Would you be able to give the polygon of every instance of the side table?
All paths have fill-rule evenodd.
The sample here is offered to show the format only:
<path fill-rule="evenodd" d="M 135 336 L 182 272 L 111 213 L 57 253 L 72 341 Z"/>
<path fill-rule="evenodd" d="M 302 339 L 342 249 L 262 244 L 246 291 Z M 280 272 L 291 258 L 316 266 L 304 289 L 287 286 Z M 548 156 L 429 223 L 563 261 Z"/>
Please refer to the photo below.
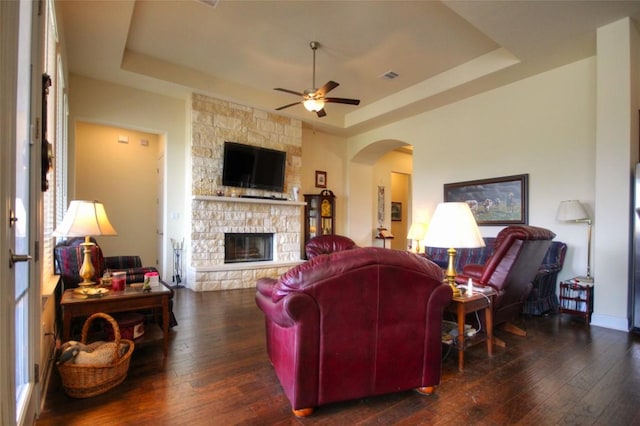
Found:
<path fill-rule="evenodd" d="M 171 293 L 170 289 L 162 285 L 154 288 L 149 292 L 144 292 L 138 288 L 132 288 L 127 284 L 125 291 L 111 291 L 102 297 L 90 298 L 74 293 L 74 289 L 67 290 L 63 293 L 60 304 L 62 309 L 63 321 L 62 333 L 63 341 L 68 341 L 70 337 L 71 322 L 74 317 L 86 317 L 97 312 L 111 313 L 133 311 L 150 308 L 161 308 L 162 312 L 163 351 L 165 358 L 168 354 L 169 320 L 169 300 Z"/>
<path fill-rule="evenodd" d="M 454 346 L 458 351 L 458 365 L 459 371 L 463 371 L 464 367 L 464 352 L 466 348 L 486 341 L 487 347 L 487 354 L 492 357 L 493 341 L 492 297 L 496 295 L 495 291 L 491 290 L 486 292 L 475 292 L 470 296 L 465 295 L 463 291 L 462 296 L 453 297 L 452 302 L 444 309 L 457 315 L 458 335 L 454 342 Z M 484 311 L 486 330 L 478 332 L 473 337 L 466 337 L 464 328 L 466 315 L 478 311 Z"/>
<path fill-rule="evenodd" d="M 586 325 L 590 325 L 591 316 L 593 309 L 593 282 L 587 282 L 581 281 L 578 277 L 570 280 L 560 283 L 560 302 L 558 310 L 560 319 L 562 313 L 583 317 Z"/>

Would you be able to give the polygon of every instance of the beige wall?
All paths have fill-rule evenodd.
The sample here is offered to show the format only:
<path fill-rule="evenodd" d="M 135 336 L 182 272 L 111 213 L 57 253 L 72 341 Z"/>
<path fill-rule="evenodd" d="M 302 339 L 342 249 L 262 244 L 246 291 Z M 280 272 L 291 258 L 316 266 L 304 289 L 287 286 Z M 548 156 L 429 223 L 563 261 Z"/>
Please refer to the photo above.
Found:
<path fill-rule="evenodd" d="M 336 197 L 336 218 L 335 233 L 345 235 L 346 230 L 345 225 L 348 205 L 350 201 L 345 185 L 347 178 L 345 172 L 345 166 L 346 142 L 344 138 L 309 129 L 302 128 L 302 181 L 301 194 L 319 194 L 324 189 L 315 187 L 315 170 L 325 171 L 327 175 L 327 189 L 331 190 Z"/>
<path fill-rule="evenodd" d="M 75 123 L 79 121 L 90 122 L 151 133 L 159 135 L 163 145 L 164 161 L 163 223 L 164 237 L 161 253 L 161 275 L 170 280 L 172 273 L 172 255 L 170 238 L 180 239 L 189 237 L 186 221 L 185 211 L 190 202 L 190 182 L 186 181 L 187 158 L 186 153 L 190 129 L 186 126 L 187 108 L 186 100 L 172 98 L 71 74 L 69 86 L 69 175 L 69 199 L 76 198 L 75 154 Z M 144 211 L 142 205 L 137 211 Z"/>
<path fill-rule="evenodd" d="M 435 207 L 442 199 L 443 184 L 447 183 L 525 173 L 529 173 L 529 224 L 550 228 L 557 234 L 556 240 L 567 242 L 569 248 L 561 279 L 586 273 L 586 229 L 584 225 L 558 222 L 555 218 L 559 201 L 579 198 L 586 206 L 590 214 L 594 214 L 595 204 L 596 85 L 595 58 L 588 58 L 518 82 L 354 137 L 349 140 L 349 152 L 355 154 L 369 144 L 392 137 L 414 145 L 414 167 L 413 176 L 413 220 L 429 218 Z M 595 294 L 602 300 L 596 302 L 594 321 L 606 326 L 623 329 L 627 313 L 627 275 L 629 211 L 623 207 L 609 221 L 607 229 L 619 236 L 616 244 L 609 247 L 609 257 L 623 260 L 620 270 L 617 260 L 609 266 L 606 258 L 594 259 L 596 283 L 601 280 Z M 630 197 L 627 156 L 622 165 L 624 178 L 607 178 L 607 190 L 626 200 Z M 358 217 L 358 211 L 368 210 L 368 205 L 362 203 L 351 206 L 350 217 Z M 501 227 L 480 227 L 483 236 L 495 236 Z M 620 280 L 614 285 L 609 278 L 613 269 L 622 271 Z M 594 217 L 594 228 L 601 222 L 604 218 Z M 349 227 L 359 227 L 357 223 L 350 221 Z M 607 308 L 597 313 L 599 306 Z"/>
<path fill-rule="evenodd" d="M 155 266 L 157 259 L 156 237 L 158 228 L 157 219 L 158 178 L 157 165 L 159 150 L 159 135 L 78 121 L 75 127 L 76 199 L 100 200 L 104 205 L 111 223 L 118 232 L 117 236 L 97 238 L 105 256 L 114 255 L 139 255 L 144 266 Z M 124 138 L 128 139 L 128 143 L 119 142 Z"/>

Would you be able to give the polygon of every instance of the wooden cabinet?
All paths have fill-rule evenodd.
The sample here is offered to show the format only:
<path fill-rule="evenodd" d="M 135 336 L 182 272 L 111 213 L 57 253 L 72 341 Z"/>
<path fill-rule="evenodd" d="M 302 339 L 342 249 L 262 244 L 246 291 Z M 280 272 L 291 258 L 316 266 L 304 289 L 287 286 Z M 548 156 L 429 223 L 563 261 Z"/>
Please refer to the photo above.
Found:
<path fill-rule="evenodd" d="M 560 283 L 559 310 L 559 314 L 565 313 L 571 315 L 583 317 L 587 326 L 590 322 L 593 309 L 593 283 L 583 284 L 573 280 Z"/>
<path fill-rule="evenodd" d="M 324 190 L 319 194 L 304 194 L 306 204 L 305 209 L 305 228 L 304 243 L 306 244 L 309 239 L 321 235 L 330 235 L 335 233 L 335 197 L 331 190 Z"/>

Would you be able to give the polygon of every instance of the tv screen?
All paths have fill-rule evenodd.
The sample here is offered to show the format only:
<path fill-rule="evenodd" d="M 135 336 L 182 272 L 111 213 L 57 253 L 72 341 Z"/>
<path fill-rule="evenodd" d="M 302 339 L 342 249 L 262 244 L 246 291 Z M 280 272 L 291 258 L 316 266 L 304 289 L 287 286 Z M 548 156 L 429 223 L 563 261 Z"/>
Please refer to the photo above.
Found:
<path fill-rule="evenodd" d="M 278 192 L 284 192 L 286 153 L 282 151 L 257 147 L 233 142 L 225 142 L 224 146 L 223 169 L 222 184 L 228 186 L 259 189 Z"/>

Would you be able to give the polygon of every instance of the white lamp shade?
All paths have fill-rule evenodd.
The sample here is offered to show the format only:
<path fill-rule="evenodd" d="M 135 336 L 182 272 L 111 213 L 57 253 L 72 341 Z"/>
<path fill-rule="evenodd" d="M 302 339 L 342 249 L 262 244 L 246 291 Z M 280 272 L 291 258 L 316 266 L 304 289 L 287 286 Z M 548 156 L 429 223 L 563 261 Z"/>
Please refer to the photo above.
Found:
<path fill-rule="evenodd" d="M 446 248 L 471 248 L 484 247 L 485 243 L 480 232 L 475 219 L 471 210 L 467 204 L 463 202 L 445 202 L 438 205 L 429 224 L 428 230 L 424 242 L 424 246 Z"/>
<path fill-rule="evenodd" d="M 423 240 L 425 237 L 427 230 L 427 225 L 424 223 L 412 223 L 408 233 L 407 238 L 411 240 Z"/>
<path fill-rule="evenodd" d="M 589 217 L 583 205 L 577 200 L 567 200 L 561 202 L 558 209 L 557 214 L 557 221 L 571 221 L 589 219 Z"/>
<path fill-rule="evenodd" d="M 103 204 L 97 201 L 73 200 L 70 204 L 68 209 L 62 221 L 51 235 L 56 236 L 67 236 L 71 237 L 84 236 L 113 235 L 118 234 L 109 221 Z"/>

